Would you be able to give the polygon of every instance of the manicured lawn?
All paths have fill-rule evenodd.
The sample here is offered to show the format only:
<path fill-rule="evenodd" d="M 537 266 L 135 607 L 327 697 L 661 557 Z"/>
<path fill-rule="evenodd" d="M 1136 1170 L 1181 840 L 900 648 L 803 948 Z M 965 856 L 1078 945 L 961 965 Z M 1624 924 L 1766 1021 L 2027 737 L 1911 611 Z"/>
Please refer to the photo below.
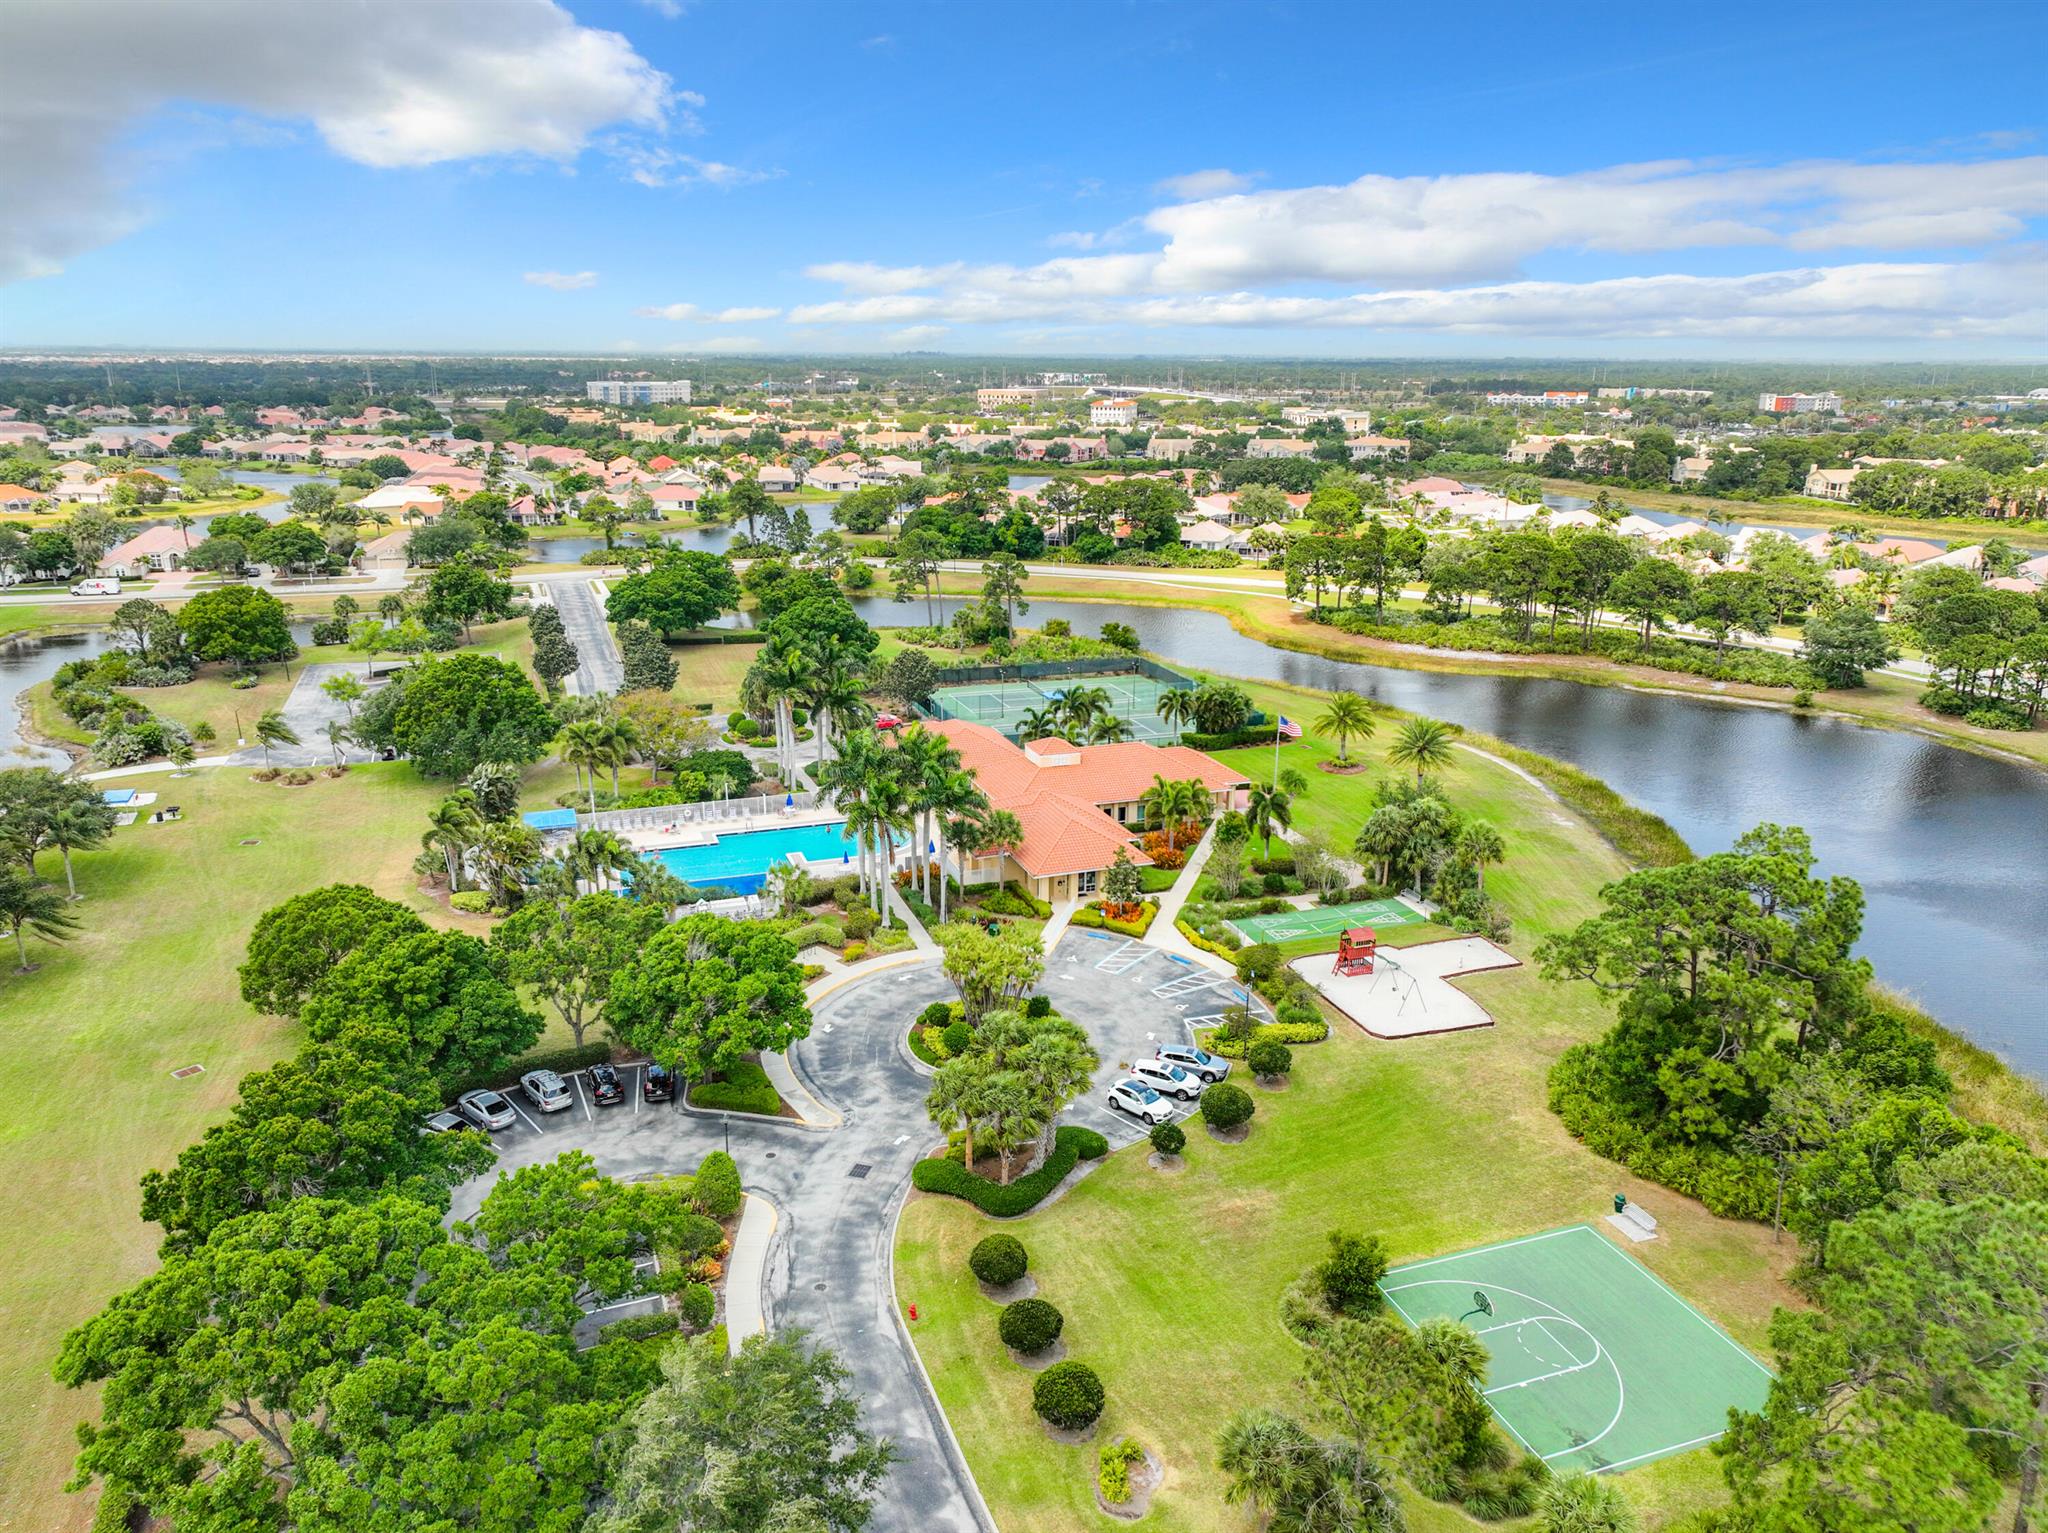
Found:
<path fill-rule="evenodd" d="M 327 882 L 354 881 L 425 910 L 410 873 L 423 816 L 444 791 L 396 765 L 366 767 L 298 789 L 253 783 L 244 769 L 210 769 L 185 778 L 151 777 L 145 785 L 184 807 L 183 822 L 122 828 L 106 850 L 77 857 L 82 932 L 62 947 L 30 942 L 34 974 L 14 975 L 11 942 L 0 972 L 0 1070 L 10 1082 L 5 1134 L 0 1134 L 0 1281 L 9 1321 L 0 1337 L 0 1416 L 10 1424 L 0 1455 L 0 1528 L 84 1528 L 90 1502 L 60 1494 L 75 1446 L 71 1430 L 91 1403 L 51 1383 L 48 1371 L 62 1334 L 154 1265 L 155 1231 L 137 1217 L 138 1182 L 143 1170 L 166 1164 L 227 1110 L 242 1075 L 279 1057 L 293 1042 L 287 1026 L 256 1014 L 238 997 L 235 970 L 256 917 L 288 896 Z M 193 1062 L 207 1067 L 203 1076 L 174 1082 L 168 1072 Z M 41 872 L 62 879 L 57 857 L 46 853 Z"/>
<path fill-rule="evenodd" d="M 674 690 L 676 696 L 690 702 L 711 702 L 714 706 L 714 717 L 722 729 L 724 716 L 738 706 L 741 685 L 746 673 L 760 654 L 761 646 L 756 644 L 683 644 L 670 647 L 678 666 L 678 677 Z"/>
<path fill-rule="evenodd" d="M 1549 985 L 1526 966 L 1464 982 L 1499 1020 L 1494 1028 L 1388 1045 L 1341 1026 L 1327 1043 L 1297 1050 L 1293 1085 L 1281 1094 L 1261 1092 L 1250 1140 L 1227 1147 L 1192 1129 L 1185 1172 L 1168 1178 L 1148 1168 L 1143 1147 L 1116 1154 L 1061 1201 L 1005 1228 L 1027 1244 L 1040 1293 L 1065 1311 L 1067 1352 L 1101 1372 L 1111 1402 L 1098 1436 L 1129 1433 L 1162 1455 L 1168 1472 L 1150 1521 L 1190 1533 L 1254 1528 L 1252 1516 L 1224 1505 L 1214 1464 L 1216 1432 L 1235 1408 L 1260 1401 L 1300 1411 L 1299 1351 L 1277 1322 L 1280 1290 L 1317 1257 L 1329 1228 L 1380 1233 L 1399 1262 L 1596 1218 L 1618 1189 L 1649 1204 L 1668 1235 L 1632 1253 L 1752 1349 L 1760 1348 L 1791 1246 L 1773 1247 L 1765 1229 L 1716 1220 L 1665 1191 L 1641 1184 L 1569 1139 L 1545 1106 L 1545 1072 L 1564 1047 L 1604 1030 L 1611 1018 L 1589 987 Z M 968 1249 L 993 1226 L 964 1203 L 918 1195 L 906 1211 L 897 1242 L 898 1294 L 924 1316 L 913 1329 L 940 1396 L 1000 1525 L 1050 1533 L 1101 1527 L 1090 1493 L 1095 1448 L 1052 1444 L 1029 1409 L 1030 1375 L 1009 1361 L 995 1334 L 996 1307 L 980 1296 L 964 1265 Z M 1464 752 L 1444 776 L 1454 802 L 1498 826 L 1510 855 L 1488 882 L 1516 924 L 1512 950 L 1525 959 L 1540 936 L 1594 911 L 1596 887 L 1624 871 L 1618 856 L 1532 784 Z M 1620 1481 L 1656 1527 L 1718 1496 L 1717 1465 L 1701 1450 L 1630 1472 Z M 1314 773 L 1315 745 L 1285 747 L 1314 778 L 1298 820 L 1349 838 L 1376 773 L 1341 779 Z M 1414 1529 L 1472 1528 L 1457 1511 L 1409 1498 Z M 1269 770 L 1271 750 L 1234 753 L 1248 769 Z"/>

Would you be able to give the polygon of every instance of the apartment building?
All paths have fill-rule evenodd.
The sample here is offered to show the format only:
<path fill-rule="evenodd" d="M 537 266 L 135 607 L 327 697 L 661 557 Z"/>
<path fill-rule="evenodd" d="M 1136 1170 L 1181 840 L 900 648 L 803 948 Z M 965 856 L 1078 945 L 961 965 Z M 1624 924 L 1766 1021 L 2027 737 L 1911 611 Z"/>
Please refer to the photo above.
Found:
<path fill-rule="evenodd" d="M 1757 409 L 1762 413 L 1782 415 L 1807 414 L 1821 414 L 1838 415 L 1843 413 L 1843 402 L 1838 393 L 1829 392 L 1781 394 L 1767 393 L 1759 395 Z"/>
<path fill-rule="evenodd" d="M 660 404 L 690 403 L 692 383 L 686 380 L 592 380 L 586 382 L 586 397 L 592 401 L 618 406 L 648 406 Z"/>

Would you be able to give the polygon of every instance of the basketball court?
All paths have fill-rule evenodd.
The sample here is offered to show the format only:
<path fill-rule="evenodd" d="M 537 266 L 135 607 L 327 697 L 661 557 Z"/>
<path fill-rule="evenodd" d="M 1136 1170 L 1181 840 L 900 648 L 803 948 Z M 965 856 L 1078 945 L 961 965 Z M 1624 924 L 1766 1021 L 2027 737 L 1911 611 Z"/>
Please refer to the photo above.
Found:
<path fill-rule="evenodd" d="M 1399 899 L 1382 899 L 1328 907 L 1316 906 L 1274 914 L 1242 917 L 1228 922 L 1247 943 L 1280 942 L 1312 937 L 1334 938 L 1350 928 L 1368 926 L 1377 929 L 1423 924 L 1427 917 Z"/>
<path fill-rule="evenodd" d="M 1385 1275 L 1380 1290 L 1410 1324 L 1433 1318 L 1457 1319 L 1477 1333 L 1491 1357 L 1483 1387 L 1489 1406 L 1516 1441 L 1559 1473 L 1619 1471 L 1704 1444 L 1723 1433 L 1729 1408 L 1760 1409 L 1772 1377 L 1761 1363 L 1641 1264 L 1589 1227 L 1576 1225 L 1394 1268 Z"/>

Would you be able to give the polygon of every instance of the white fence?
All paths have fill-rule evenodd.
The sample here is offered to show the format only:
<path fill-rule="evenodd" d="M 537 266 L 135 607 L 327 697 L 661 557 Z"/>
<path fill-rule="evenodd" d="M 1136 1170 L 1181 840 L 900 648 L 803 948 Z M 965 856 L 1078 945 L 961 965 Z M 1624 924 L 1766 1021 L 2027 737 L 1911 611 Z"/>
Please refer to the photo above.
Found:
<path fill-rule="evenodd" d="M 598 829 L 616 831 L 656 831 L 688 825 L 710 825 L 806 813 L 832 807 L 820 794 L 808 792 L 757 795 L 718 801 L 577 813 L 577 830 Z"/>

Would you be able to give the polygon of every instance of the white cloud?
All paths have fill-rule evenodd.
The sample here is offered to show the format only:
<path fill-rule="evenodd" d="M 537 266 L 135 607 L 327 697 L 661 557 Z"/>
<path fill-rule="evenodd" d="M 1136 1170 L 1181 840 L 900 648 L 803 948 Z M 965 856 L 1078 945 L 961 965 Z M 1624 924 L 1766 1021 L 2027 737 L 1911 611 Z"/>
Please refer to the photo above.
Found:
<path fill-rule="evenodd" d="M 1154 191 L 1180 202 L 1232 194 L 1248 190 L 1254 183 L 1254 178 L 1223 168 L 1213 168 L 1167 178 L 1155 184 Z"/>
<path fill-rule="evenodd" d="M 666 305 L 641 307 L 634 311 L 638 317 L 678 321 L 692 321 L 716 323 L 751 323 L 778 317 L 782 311 L 777 307 L 737 306 L 713 311 L 703 311 L 691 303 L 679 302 Z"/>
<path fill-rule="evenodd" d="M 594 271 L 585 271 L 574 273 L 531 271 L 524 274 L 523 279 L 526 283 L 559 291 L 571 291 L 591 288 L 597 284 L 598 273 Z"/>
<path fill-rule="evenodd" d="M 682 153 L 658 144 L 624 139 L 607 144 L 607 149 L 623 163 L 631 180 L 651 188 L 710 185 L 724 190 L 780 178 L 785 173 L 780 169 L 750 169 Z"/>
<path fill-rule="evenodd" d="M 617 33 L 583 26 L 550 0 L 443 0 L 431 6 L 378 6 L 372 27 L 357 8 L 330 4 L 276 5 L 256 19 L 242 0 L 183 0 L 177 5 L 122 5 L 109 0 L 20 0 L 9 8 L 7 45 L 0 52 L 0 194 L 9 210 L 0 237 L 0 281 L 56 273 L 73 257 L 137 228 L 146 216 L 113 168 L 115 145 L 170 100 L 196 101 L 265 119 L 308 120 L 333 152 L 365 165 L 390 170 L 497 155 L 573 160 L 607 124 L 661 131 L 675 108 L 670 82 Z"/>
<path fill-rule="evenodd" d="M 1820 162 L 1740 170 L 1679 163 L 1625 166 L 1568 176 L 1500 173 L 1423 178 L 1362 177 L 1348 185 L 1224 193 L 1163 206 L 1134 222 L 1157 243 L 1152 250 L 1053 257 L 1032 265 L 950 262 L 894 267 L 845 260 L 810 266 L 805 275 L 838 286 L 840 297 L 791 309 L 792 324 L 886 325 L 1063 322 L 1149 325 L 1357 326 L 1526 335 L 1953 335 L 2041 333 L 2043 260 L 2017 243 L 2048 208 L 2048 156 L 1941 164 Z M 1853 252 L 1866 257 L 1840 266 L 1791 266 L 1729 277 L 1724 253 L 1711 277 L 1673 271 L 1677 251 Z M 1537 257 L 1591 253 L 1651 265 L 1644 274 L 1585 282 L 1525 280 L 1523 266 Z M 1052 242 L 1086 252 L 1130 242 L 1130 225 L 1102 236 L 1070 231 Z M 2018 253 L 2003 261 L 1980 258 L 2001 248 Z M 1910 251 L 1913 261 L 1872 259 Z"/>

